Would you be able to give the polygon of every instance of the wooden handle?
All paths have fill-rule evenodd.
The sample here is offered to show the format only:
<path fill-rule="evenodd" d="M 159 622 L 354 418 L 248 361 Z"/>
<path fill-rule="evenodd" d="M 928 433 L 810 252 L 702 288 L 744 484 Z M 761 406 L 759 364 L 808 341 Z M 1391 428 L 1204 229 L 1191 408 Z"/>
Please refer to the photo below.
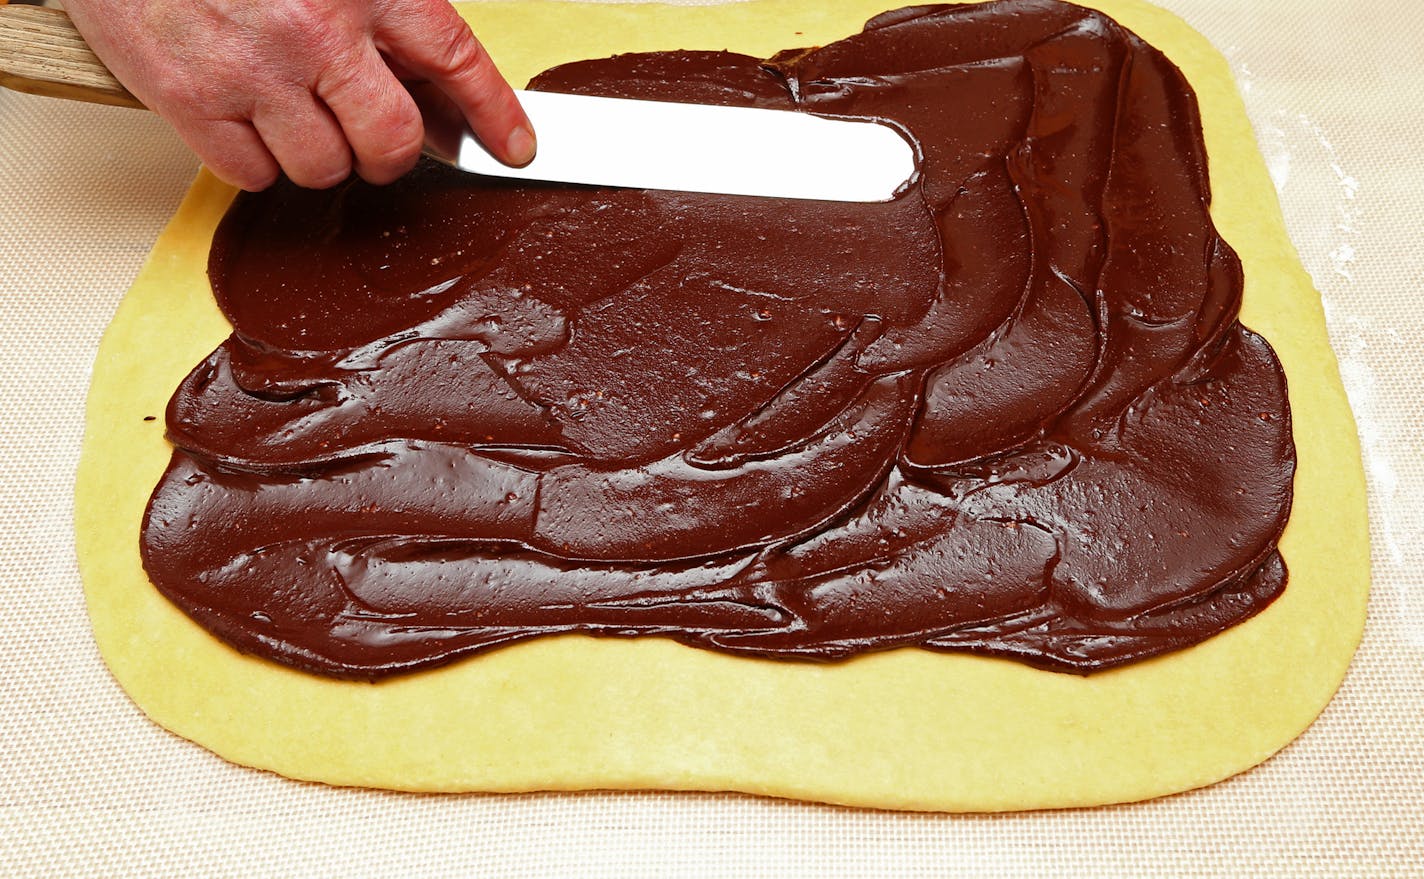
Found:
<path fill-rule="evenodd" d="M 0 86 L 27 93 L 109 105 L 142 108 L 143 104 L 126 89 L 94 54 L 63 10 L 27 5 L 0 5 Z"/>

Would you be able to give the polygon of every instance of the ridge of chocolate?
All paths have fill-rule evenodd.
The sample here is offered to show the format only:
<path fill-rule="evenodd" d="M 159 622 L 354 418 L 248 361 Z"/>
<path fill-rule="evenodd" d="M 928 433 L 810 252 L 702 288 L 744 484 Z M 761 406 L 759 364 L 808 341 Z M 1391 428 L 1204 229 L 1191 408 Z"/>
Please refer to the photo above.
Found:
<path fill-rule="evenodd" d="M 565 64 L 538 77 L 531 87 L 582 93 L 748 105 L 887 120 L 909 134 L 921 156 L 918 179 L 891 203 L 844 204 L 503 182 L 424 165 L 394 185 L 307 192 L 287 184 L 237 198 L 215 236 L 209 267 L 214 293 L 235 332 L 177 388 L 166 417 L 175 452 L 144 517 L 141 555 L 153 583 L 190 616 L 235 648 L 319 674 L 376 679 L 543 634 L 660 635 L 696 646 L 763 657 L 829 659 L 906 645 L 1010 657 L 1045 669 L 1086 673 L 1193 645 L 1259 612 L 1286 586 L 1276 542 L 1288 518 L 1295 461 L 1283 372 L 1266 342 L 1237 323 L 1242 269 L 1210 221 L 1206 157 L 1192 90 L 1168 59 L 1102 14 L 1053 0 L 1002 1 L 886 12 L 847 40 L 760 60 L 730 53 L 663 52 Z"/>

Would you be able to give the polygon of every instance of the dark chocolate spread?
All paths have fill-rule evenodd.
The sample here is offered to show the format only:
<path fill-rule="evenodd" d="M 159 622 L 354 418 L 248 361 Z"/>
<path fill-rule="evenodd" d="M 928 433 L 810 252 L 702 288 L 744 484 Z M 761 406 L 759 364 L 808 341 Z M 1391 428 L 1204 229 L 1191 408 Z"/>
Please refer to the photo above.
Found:
<path fill-rule="evenodd" d="M 1011 657 L 1042 668 L 1085 673 L 1192 645 L 1258 612 L 1283 590 L 1287 574 L 1275 546 L 1290 511 L 1294 455 L 1283 373 L 1266 341 L 1240 326 L 1241 265 L 1211 224 L 1206 160 L 1194 96 L 1177 68 L 1105 15 L 1050 0 L 1004 0 L 977 6 L 912 8 L 877 16 L 863 33 L 818 49 L 783 52 L 768 60 L 715 52 L 662 52 L 567 64 L 539 76 L 535 89 L 758 106 L 891 121 L 915 142 L 920 175 L 891 203 L 846 204 L 501 182 L 427 165 L 385 189 L 354 182 L 327 193 L 282 186 L 236 199 L 213 241 L 209 277 L 235 332 L 180 385 L 166 415 L 175 453 L 144 520 L 143 560 L 159 590 L 235 648 L 320 674 L 376 679 L 543 634 L 662 635 L 695 646 L 762 657 L 828 659 L 906 645 Z"/>

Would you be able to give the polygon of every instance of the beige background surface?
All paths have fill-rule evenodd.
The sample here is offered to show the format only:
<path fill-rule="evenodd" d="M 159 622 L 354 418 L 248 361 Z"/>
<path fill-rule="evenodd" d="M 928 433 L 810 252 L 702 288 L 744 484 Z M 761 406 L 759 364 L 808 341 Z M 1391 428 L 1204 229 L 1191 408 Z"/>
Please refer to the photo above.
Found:
<path fill-rule="evenodd" d="M 1424 64 L 1416 58 L 1424 25 L 1394 2 L 1159 0 L 1207 35 L 1232 61 L 1306 267 L 1324 294 L 1332 333 L 1365 445 L 1375 552 L 1374 589 L 1365 640 L 1340 695 L 1300 740 L 1260 768 L 1213 788 L 1146 804 L 1085 811 L 994 816 L 900 815 L 719 795 L 609 794 L 439 797 L 328 789 L 234 767 L 148 723 L 108 677 L 90 638 L 73 554 L 72 487 L 88 373 L 100 332 L 194 172 L 195 162 L 163 124 L 143 114 L 0 94 L 0 875 L 499 875 L 503 876 L 1150 875 L 1424 875 L 1424 327 L 1417 302 L 1424 280 L 1419 231 L 1424 192 Z"/>

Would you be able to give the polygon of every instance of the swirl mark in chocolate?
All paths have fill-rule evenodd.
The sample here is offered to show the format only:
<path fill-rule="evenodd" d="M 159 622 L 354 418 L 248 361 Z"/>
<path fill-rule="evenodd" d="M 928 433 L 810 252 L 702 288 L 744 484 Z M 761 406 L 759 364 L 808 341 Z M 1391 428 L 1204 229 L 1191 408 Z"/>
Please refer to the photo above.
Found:
<path fill-rule="evenodd" d="M 144 519 L 143 561 L 160 591 L 235 647 L 319 674 L 375 679 L 544 634 L 661 635 L 700 647 L 770 657 L 827 659 L 907 645 L 1009 657 L 1048 669 L 1085 673 L 1192 645 L 1260 611 L 1286 584 L 1276 542 L 1289 514 L 1294 458 L 1284 376 L 1267 343 L 1238 324 L 1241 265 L 1211 224 L 1205 152 L 1191 89 L 1164 56 L 1101 14 L 1050 0 L 1001 0 L 984 5 L 910 8 L 876 17 L 862 33 L 819 49 L 786 51 L 766 61 L 728 53 L 666 52 L 573 63 L 542 74 L 533 87 L 570 92 L 750 105 L 890 121 L 911 135 L 923 160 L 918 182 L 889 204 L 853 205 L 499 182 L 426 166 L 386 189 L 353 182 L 326 194 L 284 186 L 236 200 L 214 240 L 209 276 L 235 333 L 181 384 L 167 414 L 175 454 Z"/>

